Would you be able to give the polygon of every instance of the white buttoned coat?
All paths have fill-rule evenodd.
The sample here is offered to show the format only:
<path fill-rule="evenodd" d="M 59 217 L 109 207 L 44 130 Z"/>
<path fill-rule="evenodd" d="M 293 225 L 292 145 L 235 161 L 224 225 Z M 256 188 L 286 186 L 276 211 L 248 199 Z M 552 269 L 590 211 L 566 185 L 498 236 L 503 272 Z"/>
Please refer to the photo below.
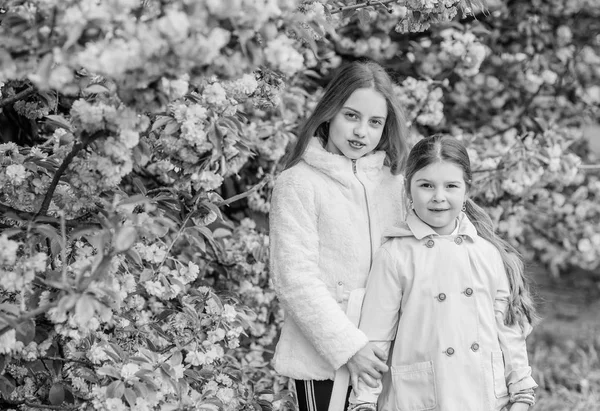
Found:
<path fill-rule="evenodd" d="M 335 371 L 369 341 L 366 336 L 345 314 L 349 292 L 365 286 L 374 252 L 380 245 L 383 228 L 399 223 L 404 220 L 404 196 L 403 177 L 392 175 L 388 167 L 384 166 L 385 152 L 379 151 L 353 161 L 343 156 L 327 152 L 317 138 L 313 138 L 299 163 L 281 173 L 276 180 L 272 196 L 270 215 L 270 272 L 275 290 L 285 312 L 284 323 L 273 360 L 276 371 L 283 375 L 297 379 L 320 380 L 333 379 Z"/>
<path fill-rule="evenodd" d="M 458 230 L 455 235 L 440 236 L 411 212 L 404 223 L 386 233 L 389 238 L 376 254 L 368 283 L 361 316 L 360 328 L 371 340 L 387 342 L 387 348 L 395 340 L 391 355 L 391 372 L 384 378 L 383 391 L 379 398 L 379 410 L 390 411 L 434 410 L 439 411 L 494 411 L 502 409 L 508 402 L 509 394 L 536 387 L 528 362 L 525 338 L 531 328 L 523 332 L 519 325 L 508 326 L 503 323 L 509 296 L 509 284 L 500 254 L 492 244 L 478 235 L 476 229 L 463 212 L 459 218 Z"/>

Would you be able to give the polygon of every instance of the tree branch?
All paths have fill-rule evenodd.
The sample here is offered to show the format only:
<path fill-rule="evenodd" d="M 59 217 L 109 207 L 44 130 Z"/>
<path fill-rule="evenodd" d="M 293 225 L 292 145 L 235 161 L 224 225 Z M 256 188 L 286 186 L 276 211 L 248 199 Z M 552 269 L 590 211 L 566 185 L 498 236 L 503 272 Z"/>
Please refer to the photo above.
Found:
<path fill-rule="evenodd" d="M 75 144 L 69 154 L 65 158 L 57 170 L 50 185 L 39 210 L 34 217 L 45 216 L 48 210 L 54 193 L 60 179 L 73 159 L 78 153 L 80 151 L 86 147 L 92 142 L 98 138 L 103 134 L 103 130 L 99 130 L 90 136 L 82 138 L 82 141 Z"/>
<path fill-rule="evenodd" d="M 59 227 L 61 223 L 60 220 L 55 218 L 46 216 L 36 219 L 33 213 L 20 210 L 4 204 L 0 203 L 0 212 L 1 218 L 9 220 L 15 220 L 7 213 L 13 213 L 19 220 L 33 221 L 45 223 L 54 226 Z M 94 222 L 83 222 L 76 218 L 77 219 L 65 220 L 66 227 L 73 228 L 101 228 L 101 224 Z M 10 226 L 15 226 L 15 223 Z M 10 222 L 6 223 L 10 225 Z"/>
<path fill-rule="evenodd" d="M 0 109 L 6 106 L 14 104 L 15 102 L 26 98 L 30 95 L 36 92 L 35 87 L 31 86 L 26 89 L 20 92 L 13 96 L 8 97 L 4 99 L 0 100 Z"/>

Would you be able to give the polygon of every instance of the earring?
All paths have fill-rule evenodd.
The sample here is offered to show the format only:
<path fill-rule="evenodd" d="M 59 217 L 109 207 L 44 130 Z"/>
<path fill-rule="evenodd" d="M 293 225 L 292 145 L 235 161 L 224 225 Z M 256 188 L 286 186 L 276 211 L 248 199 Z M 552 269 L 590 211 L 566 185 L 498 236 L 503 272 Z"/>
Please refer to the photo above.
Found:
<path fill-rule="evenodd" d="M 413 200 L 411 200 L 413 199 L 409 200 L 409 208 L 413 210 L 414 210 L 413 204 Z"/>
<path fill-rule="evenodd" d="M 464 202 L 461 210 L 464 212 L 466 212 L 466 201 L 465 204 Z"/>

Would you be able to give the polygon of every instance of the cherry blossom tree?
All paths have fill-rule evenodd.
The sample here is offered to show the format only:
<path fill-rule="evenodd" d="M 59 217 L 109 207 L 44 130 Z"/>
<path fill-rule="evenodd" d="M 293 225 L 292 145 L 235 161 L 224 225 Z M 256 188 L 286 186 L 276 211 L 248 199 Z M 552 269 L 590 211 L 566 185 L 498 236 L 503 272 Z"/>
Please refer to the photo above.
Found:
<path fill-rule="evenodd" d="M 595 156 L 589 150 L 582 130 L 600 117 L 600 39 L 597 34 L 600 6 L 594 0 L 486 2 L 447 0 L 352 1 L 302 0 L 117 0 L 6 0 L 0 4 L 0 393 L 2 409 L 193 410 L 249 410 L 294 409 L 287 379 L 276 375 L 268 364 L 283 314 L 269 285 L 267 219 L 270 191 L 296 127 L 313 108 L 330 73 L 343 61 L 365 56 L 382 62 L 397 75 L 396 89 L 410 120 L 413 140 L 434 132 L 449 133 L 467 142 L 477 175 L 474 195 L 494 216 L 500 232 L 528 256 L 547 264 L 555 275 L 570 267 L 594 268 L 600 256 L 600 189 Z"/>

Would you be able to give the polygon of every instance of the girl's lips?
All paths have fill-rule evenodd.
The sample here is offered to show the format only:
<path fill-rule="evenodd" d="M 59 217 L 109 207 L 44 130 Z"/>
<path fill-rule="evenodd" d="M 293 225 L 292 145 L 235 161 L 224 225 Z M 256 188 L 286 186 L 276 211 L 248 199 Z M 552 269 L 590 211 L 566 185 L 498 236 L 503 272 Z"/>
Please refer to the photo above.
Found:
<path fill-rule="evenodd" d="M 354 148 L 362 148 L 367 145 L 363 143 L 358 141 L 353 140 L 349 140 L 349 145 Z"/>

